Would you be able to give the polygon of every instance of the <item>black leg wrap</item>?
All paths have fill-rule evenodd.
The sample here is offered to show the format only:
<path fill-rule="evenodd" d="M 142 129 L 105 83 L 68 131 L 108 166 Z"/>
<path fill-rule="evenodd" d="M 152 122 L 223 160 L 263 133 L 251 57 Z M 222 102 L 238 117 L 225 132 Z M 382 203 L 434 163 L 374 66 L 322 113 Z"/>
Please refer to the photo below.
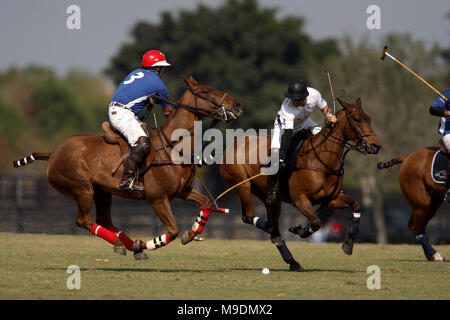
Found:
<path fill-rule="evenodd" d="M 431 260 L 432 256 L 436 253 L 436 251 L 431 245 L 426 235 L 427 234 L 418 234 L 416 238 L 418 241 L 422 246 L 427 260 Z"/>
<path fill-rule="evenodd" d="M 344 242 L 342 245 L 342 249 L 346 254 L 351 255 L 352 255 L 353 249 L 354 240 L 356 239 L 359 233 L 359 222 L 360 218 L 357 218 L 353 217 L 351 221 L 348 238 Z"/>
<path fill-rule="evenodd" d="M 289 264 L 293 259 L 293 257 L 291 253 L 287 247 L 285 241 L 283 240 L 281 245 L 276 245 L 276 246 L 282 257 L 285 262 Z"/>
<path fill-rule="evenodd" d="M 280 245 L 275 244 L 282 257 L 285 262 L 289 264 L 289 271 L 301 272 L 305 271 L 304 270 L 301 266 L 293 257 L 286 244 L 284 240 L 282 240 L 282 244 Z"/>
<path fill-rule="evenodd" d="M 273 227 L 271 223 L 260 218 L 256 221 L 256 227 L 270 234 L 271 234 L 272 230 Z"/>
<path fill-rule="evenodd" d="M 356 239 L 359 233 L 359 224 L 360 218 L 352 218 L 352 221 L 350 225 L 349 236 L 350 237 L 354 240 Z"/>

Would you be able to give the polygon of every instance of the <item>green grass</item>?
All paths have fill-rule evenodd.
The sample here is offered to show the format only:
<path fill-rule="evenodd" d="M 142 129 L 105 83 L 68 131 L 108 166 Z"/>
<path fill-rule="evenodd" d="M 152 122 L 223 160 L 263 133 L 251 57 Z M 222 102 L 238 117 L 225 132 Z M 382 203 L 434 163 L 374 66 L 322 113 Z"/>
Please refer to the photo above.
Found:
<path fill-rule="evenodd" d="M 419 245 L 388 245 L 356 244 L 353 255 L 349 257 L 342 252 L 338 243 L 319 244 L 299 241 L 287 243 L 291 252 L 306 271 L 302 273 L 288 272 L 288 265 L 284 263 L 274 245 L 267 241 L 209 239 L 184 246 L 178 240 L 159 250 L 147 252 L 150 260 L 136 261 L 130 252 L 125 256 L 120 256 L 112 252 L 112 246 L 95 236 L 84 236 L 0 233 L 0 240 L 3 244 L 0 263 L 0 299 L 161 299 L 182 300 L 193 299 L 245 299 L 249 300 L 308 299 L 450 299 L 450 264 L 446 262 L 427 262 Z M 81 270 L 81 290 L 67 290 L 66 282 L 70 274 L 65 272 L 69 265 L 78 265 Z M 369 290 L 365 284 L 369 275 L 366 271 L 369 265 L 378 265 L 381 270 L 381 290 Z M 450 246 L 443 245 L 434 247 L 445 256 L 450 258 Z M 262 275 L 261 270 L 264 266 L 270 269 L 270 275 Z"/>

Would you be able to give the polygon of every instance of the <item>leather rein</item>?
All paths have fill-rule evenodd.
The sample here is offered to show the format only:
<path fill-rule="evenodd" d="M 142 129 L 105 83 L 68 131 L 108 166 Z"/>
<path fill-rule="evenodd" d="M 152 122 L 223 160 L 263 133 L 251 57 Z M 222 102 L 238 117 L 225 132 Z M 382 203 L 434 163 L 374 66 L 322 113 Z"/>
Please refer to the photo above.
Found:
<path fill-rule="evenodd" d="M 195 107 L 168 100 L 155 94 L 151 95 L 154 99 L 162 101 L 171 105 L 175 108 L 182 108 L 199 116 L 200 118 L 206 114 L 207 117 L 214 119 L 214 121 L 226 121 L 228 120 L 223 102 L 228 95 L 225 92 L 218 102 L 212 100 L 208 97 L 198 92 L 199 85 L 195 85 L 194 89 L 189 89 L 191 93 L 195 96 Z M 170 154 L 167 148 L 173 148 L 176 142 L 170 140 L 166 135 L 163 128 L 155 128 L 162 146 L 154 151 L 157 152 L 164 150 L 169 159 L 170 159 Z M 174 165 L 171 160 L 154 160 L 152 162 L 140 171 L 140 175 L 144 175 L 152 166 Z M 197 97 L 205 101 L 214 108 L 212 109 L 214 110 L 198 107 L 197 102 Z M 188 130 L 191 137 L 194 132 L 191 132 L 193 127 Z"/>

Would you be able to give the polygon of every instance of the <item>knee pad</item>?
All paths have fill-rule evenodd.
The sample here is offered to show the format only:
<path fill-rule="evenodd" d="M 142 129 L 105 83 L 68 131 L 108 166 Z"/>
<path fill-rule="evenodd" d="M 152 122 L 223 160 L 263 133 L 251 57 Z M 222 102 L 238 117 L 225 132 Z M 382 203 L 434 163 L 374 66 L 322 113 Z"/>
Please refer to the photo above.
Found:
<path fill-rule="evenodd" d="M 131 149 L 131 152 L 130 157 L 134 160 L 138 162 L 140 162 L 144 160 L 146 156 L 150 153 L 151 147 L 151 140 L 148 138 L 150 137 L 142 136 L 138 139 L 136 146 Z"/>

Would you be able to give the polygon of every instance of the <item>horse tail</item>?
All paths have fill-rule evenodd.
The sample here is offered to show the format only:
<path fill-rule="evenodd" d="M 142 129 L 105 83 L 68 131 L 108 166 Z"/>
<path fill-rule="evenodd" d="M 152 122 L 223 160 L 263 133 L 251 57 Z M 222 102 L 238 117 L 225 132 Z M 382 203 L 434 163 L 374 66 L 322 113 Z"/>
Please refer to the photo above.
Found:
<path fill-rule="evenodd" d="M 381 162 L 377 163 L 377 165 L 378 169 L 382 169 L 391 167 L 395 165 L 403 162 L 408 156 L 400 156 L 402 157 L 397 157 L 385 162 Z"/>
<path fill-rule="evenodd" d="M 33 162 L 36 160 L 49 160 L 49 157 L 50 159 L 52 153 L 41 153 L 33 152 L 32 154 L 21 159 L 13 162 L 13 166 L 17 168 L 17 167 L 24 166 Z"/>

